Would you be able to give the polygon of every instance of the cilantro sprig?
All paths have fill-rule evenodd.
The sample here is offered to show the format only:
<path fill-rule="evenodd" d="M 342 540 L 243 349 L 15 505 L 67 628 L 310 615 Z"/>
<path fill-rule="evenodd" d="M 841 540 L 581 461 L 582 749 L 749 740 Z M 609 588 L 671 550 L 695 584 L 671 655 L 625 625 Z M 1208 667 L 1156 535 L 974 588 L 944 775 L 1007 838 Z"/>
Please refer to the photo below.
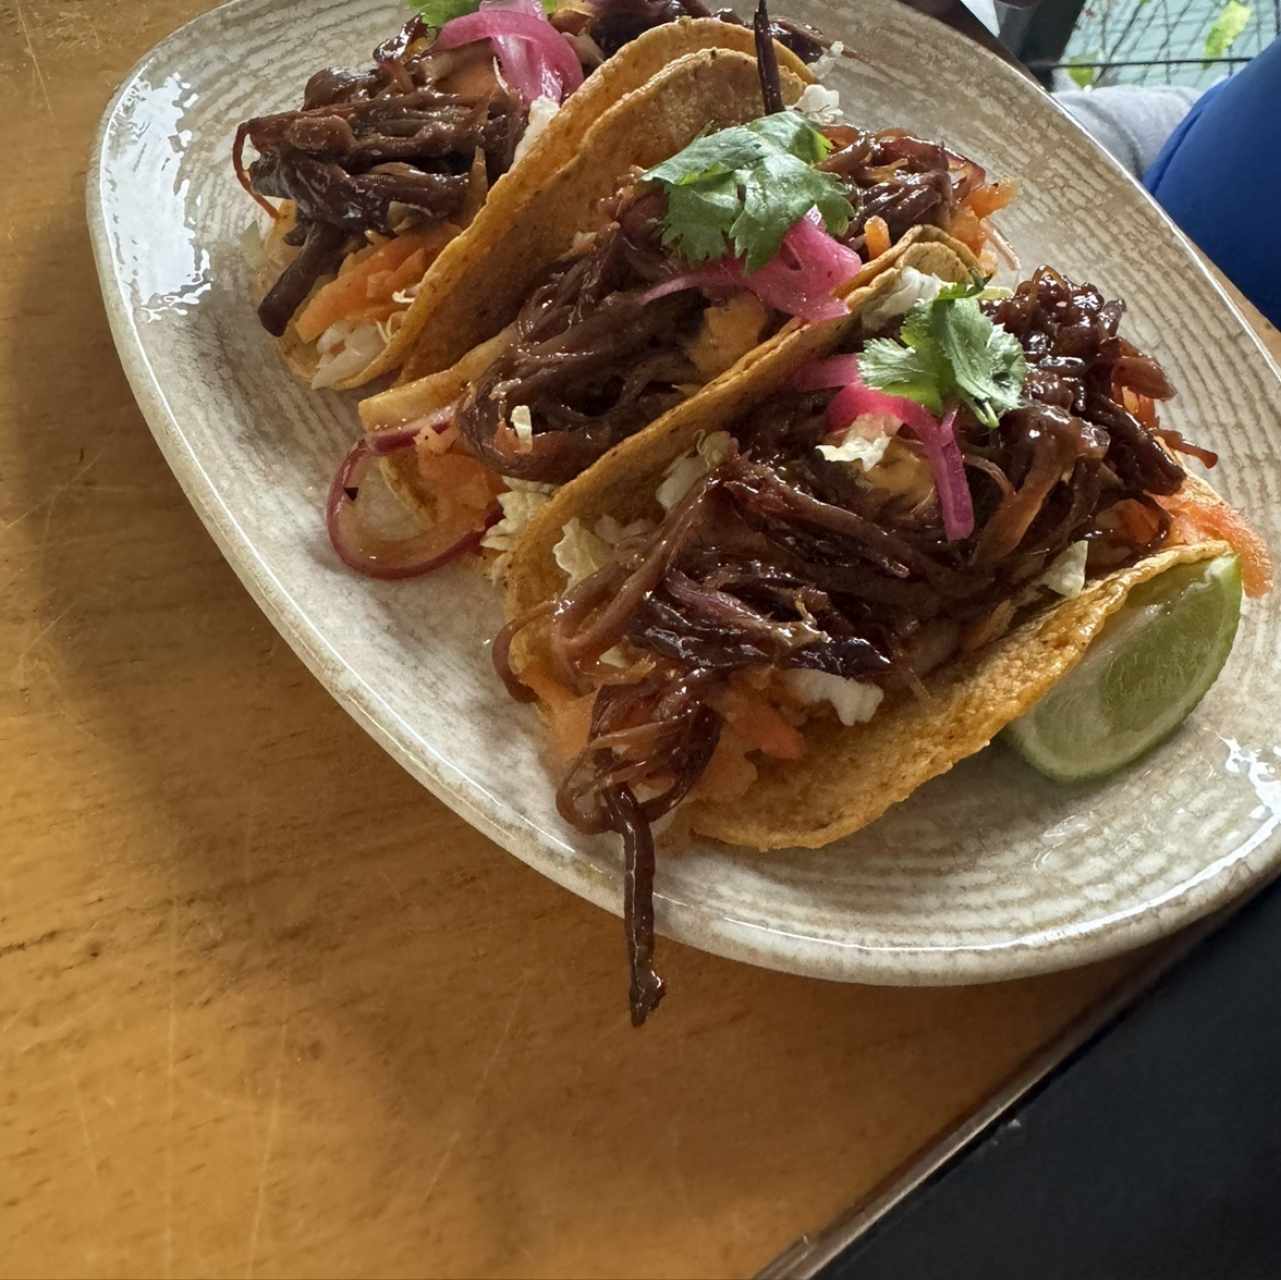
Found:
<path fill-rule="evenodd" d="M 867 385 L 914 401 L 940 415 L 947 404 L 959 401 L 968 406 L 981 424 L 995 429 L 1002 415 L 1020 406 L 1027 364 L 1018 339 L 983 313 L 978 300 L 985 286 L 981 280 L 965 284 L 945 286 L 932 301 L 919 303 L 908 313 L 897 340 L 882 338 L 867 342 L 859 359 L 860 376 Z"/>
<path fill-rule="evenodd" d="M 693 265 L 720 258 L 729 252 L 744 259 L 748 271 L 759 269 L 774 257 L 787 231 L 813 208 L 817 208 L 829 232 L 838 235 L 846 229 L 854 213 L 839 179 L 814 167 L 827 156 L 832 143 L 797 112 L 784 111 L 698 138 L 678 154 L 646 172 L 642 177 L 667 189 L 668 200 L 662 233 L 663 243 Z"/>
<path fill-rule="evenodd" d="M 452 19 L 474 12 L 479 6 L 479 0 L 408 0 L 409 7 L 416 11 L 430 27 L 440 27 Z M 550 14 L 555 8 L 556 0 L 542 0 L 543 9 Z"/>

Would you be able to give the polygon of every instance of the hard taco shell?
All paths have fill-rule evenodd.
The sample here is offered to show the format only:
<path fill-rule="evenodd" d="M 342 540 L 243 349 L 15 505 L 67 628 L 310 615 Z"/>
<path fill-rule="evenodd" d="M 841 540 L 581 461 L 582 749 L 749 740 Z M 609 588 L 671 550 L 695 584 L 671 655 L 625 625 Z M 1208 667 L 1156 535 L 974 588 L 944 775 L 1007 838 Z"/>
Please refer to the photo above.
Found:
<path fill-rule="evenodd" d="M 653 28 L 625 46 L 587 77 L 579 89 L 568 98 L 520 160 L 494 184 L 476 218 L 431 262 L 416 297 L 384 351 L 360 372 L 335 384 L 338 389 L 355 388 L 399 367 L 427 329 L 426 350 L 414 363 L 413 377 L 444 368 L 489 334 L 482 334 L 461 346 L 439 346 L 446 354 L 438 359 L 433 353 L 451 320 L 436 320 L 437 311 L 449 315 L 449 301 L 461 289 L 475 287 L 478 266 L 486 289 L 495 283 L 483 266 L 499 239 L 533 245 L 532 220 L 544 215 L 537 192 L 583 150 L 586 137 L 612 108 L 681 58 L 707 50 L 728 50 L 743 56 L 755 55 L 752 29 L 708 18 L 679 20 Z M 280 240 L 292 219 L 292 201 L 281 205 L 287 221 L 277 220 L 266 238 L 266 267 L 259 273 L 257 299 L 264 296 L 295 251 Z M 282 357 L 295 375 L 310 382 L 319 360 L 314 344 L 304 343 L 291 324 L 279 341 Z M 788 102 L 815 78 L 791 50 L 775 43 Z M 681 93 L 678 80 L 666 83 L 662 94 Z M 753 113 L 759 114 L 759 87 Z"/>
<path fill-rule="evenodd" d="M 863 828 L 929 780 L 986 746 L 1004 726 L 1027 710 L 1078 663 L 1105 623 L 1137 585 L 1176 565 L 1210 559 L 1230 550 L 1225 542 L 1209 541 L 1169 548 L 1091 584 L 1081 595 L 1038 613 L 974 654 L 950 664 L 926 679 L 927 701 L 905 693 L 885 702 L 869 723 L 847 728 L 832 718 L 816 717 L 806 726 L 807 754 L 798 761 L 757 759 L 758 779 L 746 795 L 727 806 L 692 800 L 687 808 L 691 829 L 706 836 L 755 849 L 822 846 Z M 796 331 L 673 410 L 647 430 L 617 446 L 586 473 L 563 487 L 536 517 L 513 552 L 506 593 L 507 616 L 517 617 L 563 590 L 564 578 L 552 553 L 566 523 L 575 516 L 590 527 L 605 513 L 624 523 L 652 513 L 654 489 L 671 461 L 692 448 L 701 433 L 724 429 L 751 406 L 784 389 L 802 364 L 830 353 L 858 322 L 859 312 L 894 288 L 902 267 L 911 266 L 952 281 L 964 280 L 972 268 L 938 232 L 904 248 L 896 264 L 851 294 L 851 318 Z M 539 622 L 520 632 L 513 650 L 514 668 L 545 659 L 546 631 Z M 1198 480 L 1198 494 L 1214 492 Z"/>

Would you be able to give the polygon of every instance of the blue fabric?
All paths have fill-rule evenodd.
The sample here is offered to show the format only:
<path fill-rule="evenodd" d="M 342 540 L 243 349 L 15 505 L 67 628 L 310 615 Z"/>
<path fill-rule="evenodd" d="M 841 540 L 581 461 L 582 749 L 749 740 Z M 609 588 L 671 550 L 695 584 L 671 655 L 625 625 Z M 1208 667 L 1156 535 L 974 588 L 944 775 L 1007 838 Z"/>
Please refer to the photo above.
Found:
<path fill-rule="evenodd" d="M 1278 147 L 1278 132 L 1281 128 L 1281 42 L 1279 38 L 1237 74 L 1211 88 L 1200 98 L 1167 142 L 1144 178 L 1144 184 L 1174 221 L 1274 324 L 1281 326 L 1281 151 Z"/>

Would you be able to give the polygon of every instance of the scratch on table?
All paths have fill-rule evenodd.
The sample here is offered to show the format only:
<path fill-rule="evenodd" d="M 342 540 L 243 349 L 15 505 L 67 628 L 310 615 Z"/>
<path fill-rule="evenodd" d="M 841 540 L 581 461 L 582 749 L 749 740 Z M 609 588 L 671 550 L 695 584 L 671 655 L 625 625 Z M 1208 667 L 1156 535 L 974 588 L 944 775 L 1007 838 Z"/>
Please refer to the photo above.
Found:
<path fill-rule="evenodd" d="M 23 684 L 26 672 L 26 660 L 36 647 L 57 625 L 71 610 L 74 606 L 68 605 L 51 620 L 45 624 L 17 655 L 13 670 L 13 681 L 20 686 Z"/>
<path fill-rule="evenodd" d="M 403 909 L 405 906 L 405 901 L 402 895 L 386 872 L 380 869 L 378 873 L 386 884 L 389 890 L 395 899 L 399 907 Z"/>
<path fill-rule="evenodd" d="M 246 1280 L 252 1280 L 256 1264 L 256 1256 L 266 1195 L 267 1177 L 274 1149 L 279 1118 L 281 1089 L 286 1062 L 286 1049 L 289 1018 L 285 1017 L 281 1019 L 276 1071 L 265 1139 L 258 1175 L 257 1194 L 248 1243 L 248 1257 L 246 1265 Z"/>
<path fill-rule="evenodd" d="M 72 1070 L 70 1077 L 73 1094 L 80 1123 L 86 1159 L 92 1176 L 99 1223 L 104 1219 L 104 1207 L 100 1171 L 96 1150 L 85 1107 L 83 1096 L 76 1073 Z M 96 1249 L 91 1242 L 94 1237 L 86 1238 L 84 1251 L 86 1260 L 91 1266 L 96 1264 Z"/>
<path fill-rule="evenodd" d="M 48 493 L 16 516 L 0 525 L 0 533 L 7 532 L 43 508 L 46 512 L 45 528 L 42 535 L 42 543 L 47 541 L 53 509 L 59 498 L 72 489 L 103 457 L 108 447 L 105 443 L 96 453 L 79 465 L 74 473 L 65 481 L 57 485 Z"/>
<path fill-rule="evenodd" d="M 173 1222 L 174 1176 L 173 1135 L 175 1111 L 176 988 L 177 918 L 177 896 L 171 896 L 169 920 L 169 995 L 167 1049 L 167 1113 L 166 1136 L 166 1190 L 165 1203 L 166 1213 L 164 1239 L 165 1275 L 171 1278 L 173 1274 Z"/>
<path fill-rule="evenodd" d="M 500 1033 L 479 1076 L 468 1103 L 474 1106 L 484 1094 L 489 1078 L 502 1050 L 510 1039 L 516 1014 L 523 1000 L 531 972 L 526 970 Z M 425 1208 L 449 1165 L 463 1133 L 463 1126 L 459 1126 L 452 1135 L 424 1192 L 421 1205 Z"/>
<path fill-rule="evenodd" d="M 27 50 L 37 77 L 46 110 L 51 116 L 54 114 L 44 74 L 35 51 L 22 5 L 22 0 L 14 0 L 15 10 L 23 35 Z"/>

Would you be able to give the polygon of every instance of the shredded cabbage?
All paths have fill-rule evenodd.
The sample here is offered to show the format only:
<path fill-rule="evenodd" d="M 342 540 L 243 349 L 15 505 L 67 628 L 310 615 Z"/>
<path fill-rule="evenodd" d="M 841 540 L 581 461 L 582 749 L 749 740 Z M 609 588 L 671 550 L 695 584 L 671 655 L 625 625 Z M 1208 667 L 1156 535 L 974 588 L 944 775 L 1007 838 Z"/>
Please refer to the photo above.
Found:
<path fill-rule="evenodd" d="M 310 384 L 312 389 L 324 389 L 359 373 L 383 351 L 385 343 L 376 323 L 367 322 L 351 327 L 349 322 L 340 321 L 326 330 L 317 344 L 320 358 Z M 348 331 L 335 334 L 340 325 L 345 325 Z"/>
<path fill-rule="evenodd" d="M 534 517 L 549 500 L 555 489 L 553 485 L 515 479 L 507 479 L 508 490 L 497 496 L 503 517 L 487 531 L 481 541 L 481 546 L 492 550 L 509 551 Z"/>
<path fill-rule="evenodd" d="M 822 55 L 811 65 L 810 70 L 816 79 L 820 80 L 826 77 L 832 70 L 845 51 L 845 45 L 840 41 L 834 41 Z"/>
<path fill-rule="evenodd" d="M 1036 581 L 1038 585 L 1043 586 L 1068 599 L 1077 597 L 1084 588 L 1086 577 L 1086 564 L 1088 553 L 1088 543 L 1082 540 L 1070 544 L 1056 557 Z"/>
<path fill-rule="evenodd" d="M 666 511 L 671 511 L 698 481 L 728 457 L 732 439 L 728 432 L 721 431 L 699 436 L 694 452 L 683 455 L 670 464 L 656 491 L 656 498 Z"/>
<path fill-rule="evenodd" d="M 875 300 L 862 311 L 861 321 L 864 332 L 873 332 L 884 328 L 890 321 L 906 314 L 919 303 L 933 301 L 943 288 L 944 282 L 936 276 L 921 272 L 909 265 L 901 269 L 898 284 L 883 297 Z"/>
<path fill-rule="evenodd" d="M 818 451 L 827 461 L 861 463 L 864 470 L 869 470 L 881 462 L 894 435 L 899 430 L 899 423 L 889 415 L 864 414 L 853 421 L 838 444 L 821 444 L 817 446 Z"/>
<path fill-rule="evenodd" d="M 566 575 L 568 580 L 567 587 L 573 587 L 608 564 L 612 556 L 612 548 L 609 543 L 586 527 L 578 517 L 573 517 L 567 523 L 553 553 L 557 564 Z"/>

